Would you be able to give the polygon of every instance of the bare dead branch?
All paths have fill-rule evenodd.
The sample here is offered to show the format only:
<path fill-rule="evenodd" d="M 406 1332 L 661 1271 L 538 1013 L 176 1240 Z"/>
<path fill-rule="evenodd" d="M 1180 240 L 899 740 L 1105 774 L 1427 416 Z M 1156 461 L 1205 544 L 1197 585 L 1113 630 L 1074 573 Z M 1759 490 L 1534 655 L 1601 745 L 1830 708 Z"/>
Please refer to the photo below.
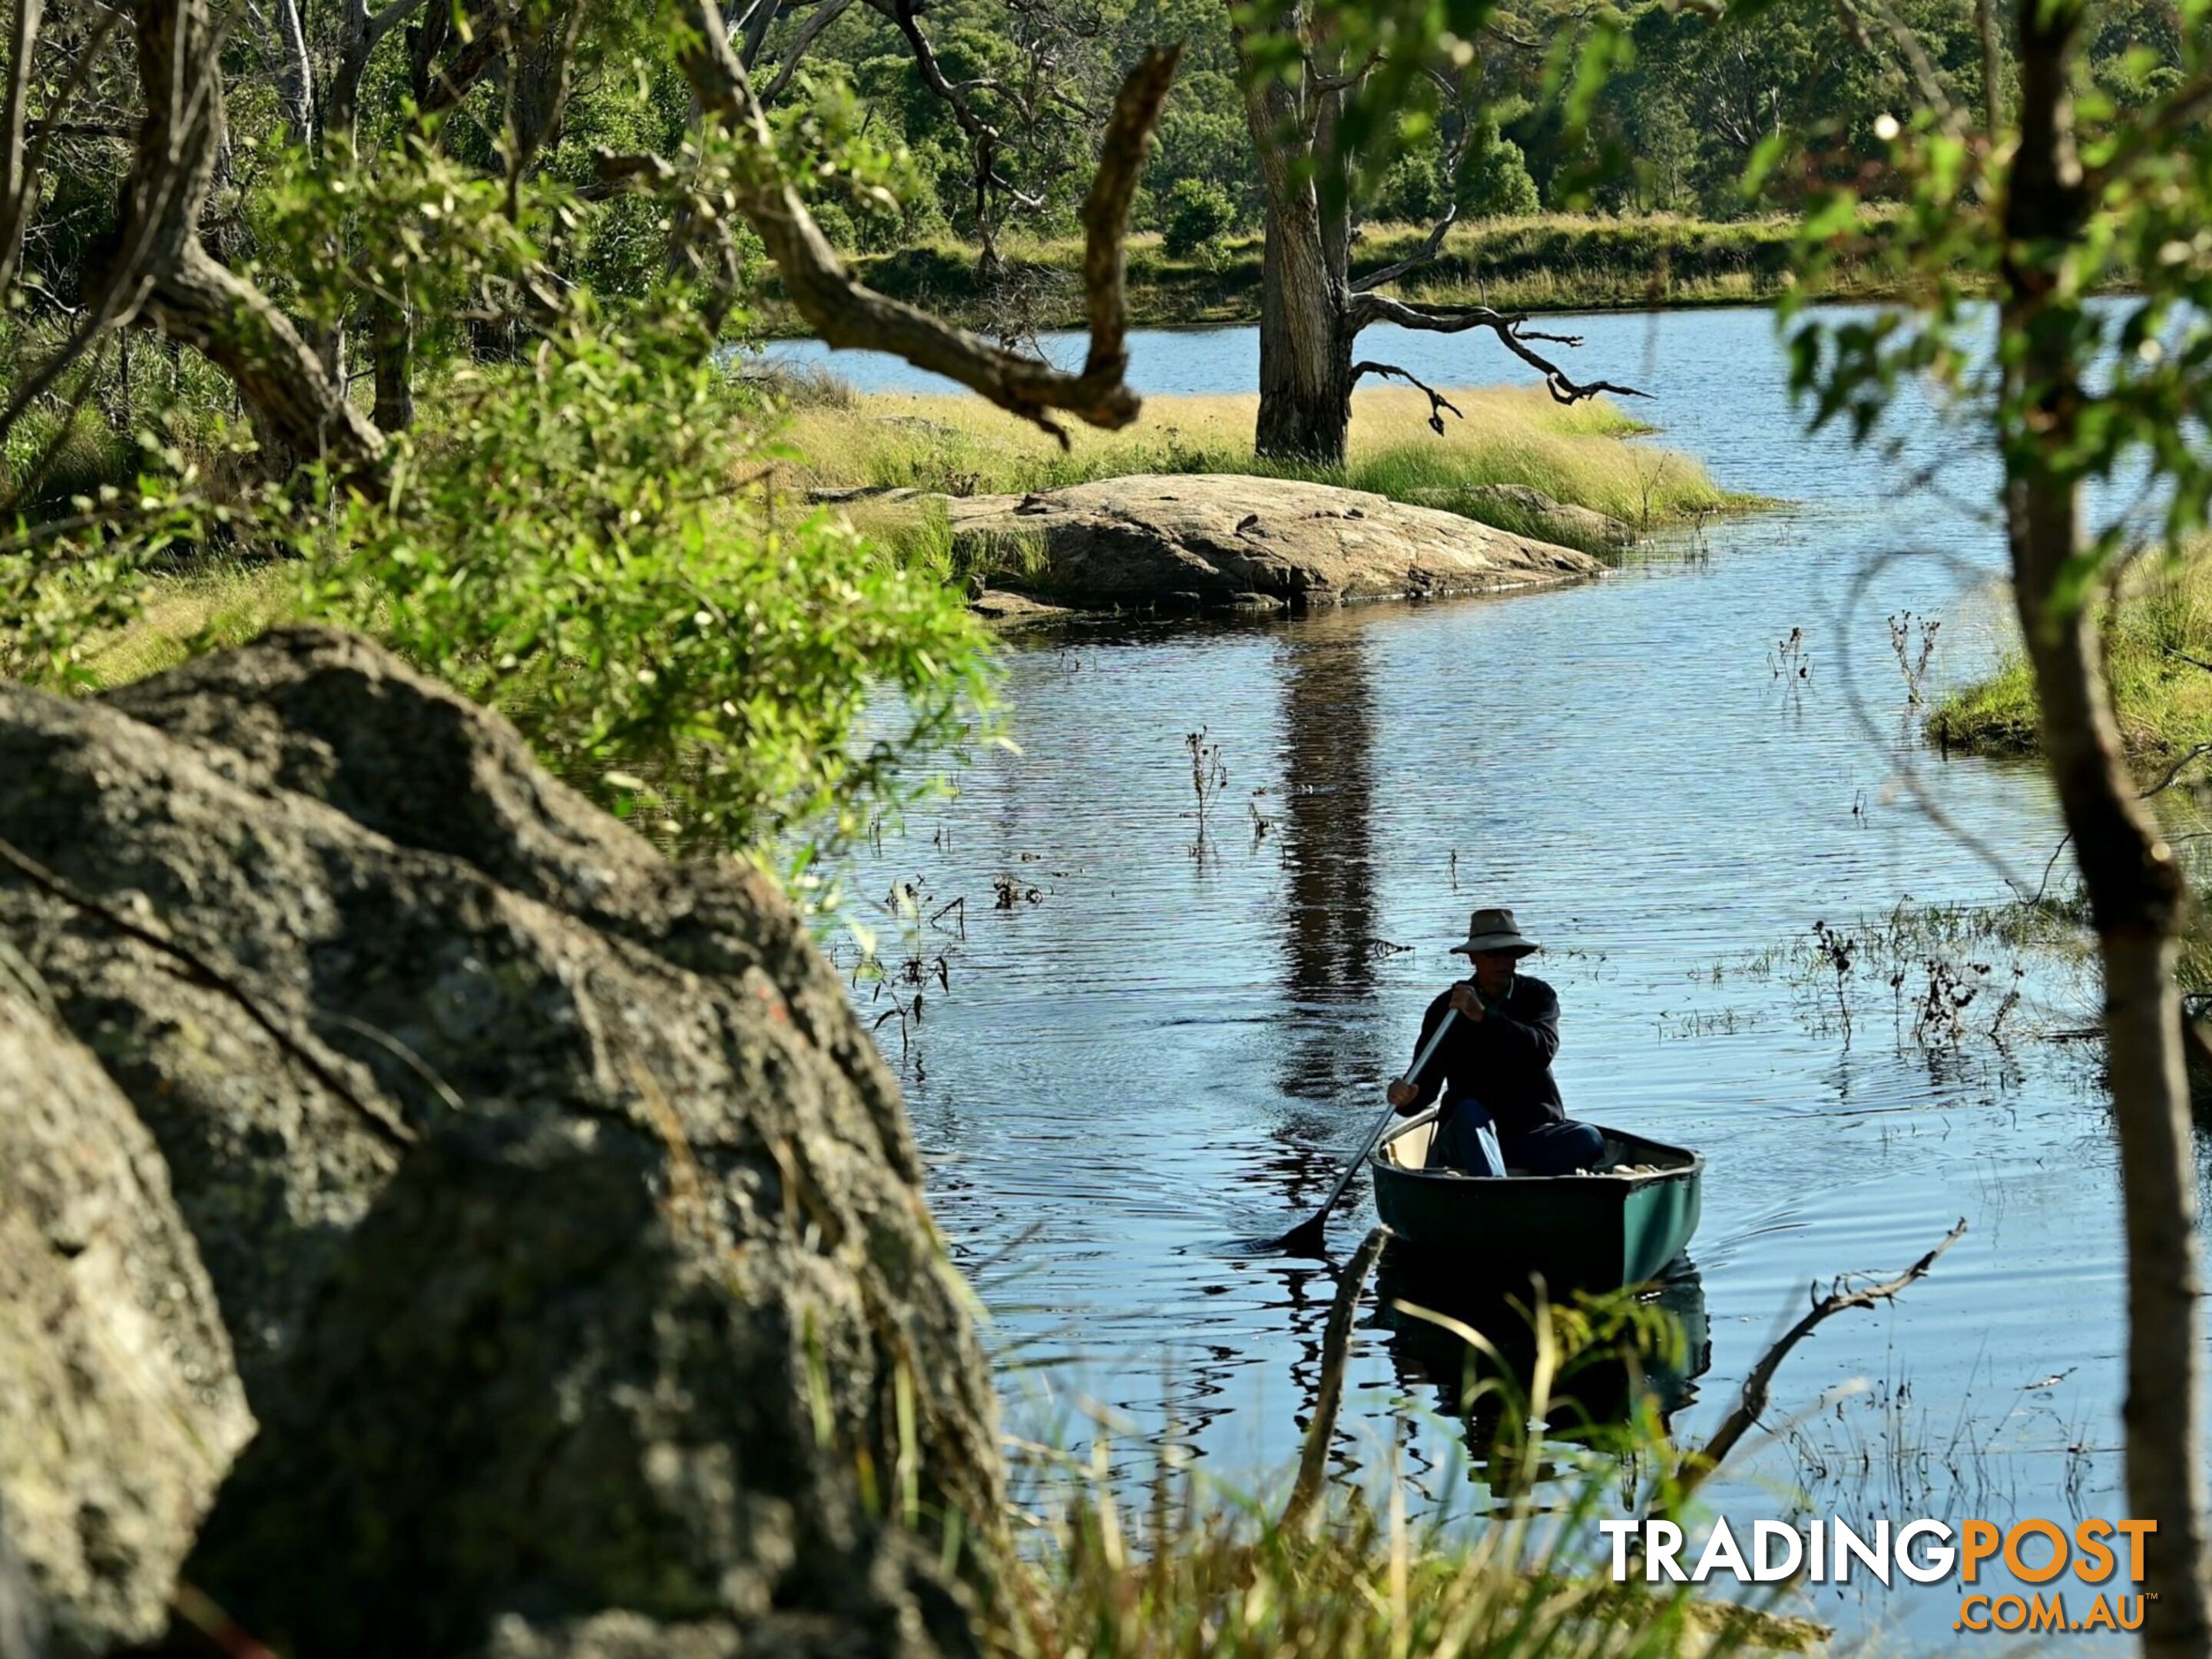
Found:
<path fill-rule="evenodd" d="M 1451 333 L 1480 328 L 1490 330 L 1508 349 L 1545 375 L 1547 386 L 1556 402 L 1569 404 L 1603 393 L 1644 398 L 1651 394 L 1632 387 L 1607 381 L 1577 382 L 1527 343 L 1534 339 L 1578 345 L 1579 337 L 1544 334 L 1527 330 L 1526 314 L 1501 313 L 1486 307 L 1451 307 L 1426 305 L 1389 299 L 1370 293 L 1356 295 L 1350 320 L 1356 329 L 1382 322 L 1416 331 Z"/>
<path fill-rule="evenodd" d="M 692 0 L 692 38 L 682 47 L 681 62 L 704 110 L 726 122 L 747 151 L 734 184 L 735 205 L 761 237 L 799 313 L 832 349 L 882 349 L 968 386 L 1000 406 L 1065 439 L 1051 413 L 1062 410 L 1097 427 L 1117 429 L 1135 419 L 1140 399 L 1126 384 L 1127 322 L 1123 246 L 1129 208 L 1160 109 L 1179 61 L 1180 48 L 1149 50 L 1123 82 L 1103 143 L 1098 168 L 1082 213 L 1086 238 L 1085 268 L 1091 338 L 1086 364 L 1079 375 L 994 346 L 928 313 L 874 292 L 849 275 L 791 185 L 775 168 L 773 137 L 712 0 Z"/>
<path fill-rule="evenodd" d="M 1852 1285 L 1852 1275 L 1838 1275 L 1824 1296 L 1814 1284 L 1811 1308 L 1768 1349 L 1747 1376 L 1738 1401 L 1703 1448 L 1684 1457 L 1668 1510 L 1679 1510 L 1753 1426 L 1769 1405 L 1772 1381 L 1780 1366 L 1796 1346 L 1834 1315 L 1851 1309 L 1869 1308 L 1893 1298 L 1928 1273 L 1938 1260 L 1967 1231 L 1967 1222 L 1962 1218 L 1937 1245 L 1899 1274 L 1879 1284 Z"/>
<path fill-rule="evenodd" d="M 2140 792 L 2137 799 L 2147 799 L 2161 793 L 2173 785 L 2189 766 L 2209 754 L 2212 754 L 2212 744 L 2199 744 L 2175 760 L 2159 782 Z"/>
<path fill-rule="evenodd" d="M 806 53 L 818 36 L 848 9 L 853 0 L 825 0 L 805 22 L 780 57 L 774 76 L 759 93 L 759 99 L 763 106 L 773 104 L 789 84 Z"/>
<path fill-rule="evenodd" d="M 1364 294 L 1395 283 L 1413 270 L 1436 258 L 1442 250 L 1449 230 L 1456 222 L 1460 210 L 1455 199 L 1437 221 L 1420 246 L 1412 254 L 1388 266 L 1354 280 L 1351 285 L 1354 294 Z"/>
<path fill-rule="evenodd" d="M 499 59 L 506 31 L 497 20 L 477 19 L 473 25 L 474 33 L 459 53 L 442 68 L 434 68 L 427 62 L 420 64 L 421 88 L 416 96 L 417 110 L 423 118 L 443 113 L 460 105 Z M 430 16 L 437 19 L 440 9 L 434 8 Z M 437 39 L 430 35 L 426 24 L 426 38 Z"/>
<path fill-rule="evenodd" d="M 1298 1471 L 1279 1523 L 1284 1532 L 1301 1531 L 1311 1520 L 1324 1486 L 1328 1446 L 1333 1437 L 1341 1395 L 1342 1379 L 1357 1305 L 1373 1267 L 1392 1232 L 1389 1227 L 1379 1224 L 1368 1233 L 1339 1278 L 1325 1330 L 1319 1390 L 1307 1429 Z"/>
<path fill-rule="evenodd" d="M 919 23 L 916 0 L 878 0 L 878 9 L 885 10 L 906 40 L 925 85 L 950 108 L 957 123 L 969 139 L 973 155 L 977 225 L 982 264 L 987 271 L 998 264 L 989 197 L 1000 135 L 997 127 L 981 117 L 960 88 L 951 82 L 944 74 L 931 44 Z"/>
<path fill-rule="evenodd" d="M 1354 365 L 1352 373 L 1353 382 L 1368 374 L 1400 378 L 1407 381 L 1428 396 L 1431 405 L 1427 424 L 1440 436 L 1445 431 L 1442 413 L 1446 410 L 1463 420 L 1463 413 L 1440 393 L 1400 366 L 1366 360 Z"/>
<path fill-rule="evenodd" d="M 1323 97 L 1350 90 L 1359 85 L 1382 61 L 1382 54 L 1378 51 L 1370 51 L 1364 61 L 1355 70 L 1332 74 L 1319 70 L 1310 54 L 1307 60 L 1306 88 L 1310 96 Z"/>
<path fill-rule="evenodd" d="M 181 966 L 190 978 L 225 996 L 299 1065 L 317 1085 L 360 1116 L 388 1146 L 402 1150 L 414 1143 L 416 1135 L 381 1103 L 373 1105 L 340 1079 L 307 1041 L 292 1032 L 246 988 L 193 947 L 79 890 L 5 839 L 0 839 L 0 862 L 35 889 L 75 909 L 94 917 L 115 931 L 166 956 Z"/>

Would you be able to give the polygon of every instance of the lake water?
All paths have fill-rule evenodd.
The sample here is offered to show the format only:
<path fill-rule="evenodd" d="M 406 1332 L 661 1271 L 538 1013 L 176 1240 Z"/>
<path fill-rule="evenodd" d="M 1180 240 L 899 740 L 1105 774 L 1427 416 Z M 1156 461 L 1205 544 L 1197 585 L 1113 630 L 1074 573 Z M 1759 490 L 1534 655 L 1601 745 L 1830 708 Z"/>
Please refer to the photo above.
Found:
<path fill-rule="evenodd" d="M 1012 647 L 1006 688 L 1017 753 L 990 750 L 862 861 L 862 884 L 914 883 L 923 912 L 967 901 L 918 936 L 933 969 L 919 1025 L 878 1030 L 905 1079 L 937 1215 L 992 1309 L 1013 1431 L 1084 1445 L 1103 1413 L 1123 1466 L 1141 1473 L 1148 1442 L 1172 1433 L 1230 1485 L 1265 1486 L 1295 1461 L 1335 1269 L 1249 1249 L 1316 1206 L 1401 1068 L 1474 904 L 1508 903 L 1548 949 L 1531 963 L 1565 1004 L 1558 1073 L 1572 1113 L 1703 1149 L 1709 1159 L 1693 1282 L 1674 1297 L 1710 1336 L 1710 1363 L 1673 1415 L 1678 1439 L 1702 1441 L 1808 1285 L 1845 1270 L 1900 1268 L 1966 1218 L 1967 1237 L 1896 1305 L 1832 1321 L 1782 1369 L 1765 1439 L 1707 1490 L 1729 1516 L 2124 1516 L 2118 1415 L 2124 1335 L 2116 1154 L 2099 1086 L 2094 981 L 2063 953 L 1975 940 L 1887 957 L 1866 945 L 1843 990 L 1805 952 L 1815 921 L 1858 935 L 1902 904 L 1989 906 L 2038 884 L 2059 840 L 2051 791 L 2035 766 L 1941 757 L 1920 742 L 1887 618 L 1940 618 L 1933 684 L 1973 673 L 2007 637 L 1987 447 L 1911 402 L 1895 457 L 1803 434 L 1769 314 L 1750 310 L 1578 318 L 1583 371 L 1648 387 L 1663 442 L 1697 454 L 1723 483 L 1793 504 L 1711 532 L 1700 555 L 1648 561 L 1589 585 L 1503 599 L 1363 608 L 1265 626 L 1097 625 Z M 1383 1328 L 1371 1296 L 1352 1354 L 1336 1451 L 1347 1480 L 1401 1468 L 1420 1504 L 1469 1507 L 1468 1459 L 1422 1346 Z M 1145 392 L 1237 392 L 1255 384 L 1255 333 L 1242 329 L 1135 336 L 1131 380 Z M 1801 1611 L 1918 1649 L 1948 1645 L 1961 1591 L 1954 1586 L 1806 1591 Z M 1362 347 L 1447 386 L 1526 379 L 1486 340 L 1376 333 Z M 1929 957 L 2025 992 L 1990 1038 L 1996 991 L 1970 1004 L 1962 1042 L 1913 1030 Z M 1203 726 L 1230 776 L 1200 842 L 1185 735 Z M 933 386 L 904 365 L 840 354 L 834 366 L 867 388 Z M 1331 1232 L 1341 1257 L 1373 1218 L 1364 1180 Z M 1777 674 L 1777 643 L 1802 628 L 1810 672 Z M 865 983 L 854 994 L 872 1018 L 890 1005 Z M 884 954 L 907 948 L 886 916 Z"/>

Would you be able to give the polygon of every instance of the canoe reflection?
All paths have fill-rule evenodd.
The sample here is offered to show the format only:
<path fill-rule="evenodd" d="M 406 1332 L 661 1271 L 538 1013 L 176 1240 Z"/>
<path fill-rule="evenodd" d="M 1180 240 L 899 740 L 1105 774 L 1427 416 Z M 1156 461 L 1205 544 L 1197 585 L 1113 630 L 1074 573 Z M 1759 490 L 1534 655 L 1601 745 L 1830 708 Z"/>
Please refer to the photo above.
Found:
<path fill-rule="evenodd" d="M 1536 1385 L 1540 1356 L 1528 1281 L 1485 1284 L 1471 1279 L 1462 1266 L 1443 1273 L 1419 1253 L 1393 1245 L 1382 1260 L 1376 1280 L 1377 1322 L 1389 1331 L 1393 1364 L 1407 1390 L 1433 1389 L 1441 1411 L 1467 1421 L 1474 1449 L 1486 1455 L 1501 1422 L 1527 1422 L 1530 1390 Z M 1559 1440 L 1600 1440 L 1607 1428 L 1631 1423 L 1647 1398 L 1664 1432 L 1676 1413 L 1696 1399 L 1695 1382 L 1711 1364 L 1703 1283 L 1693 1263 L 1683 1255 L 1640 1292 L 1572 1299 L 1553 1313 L 1554 1323 L 1590 1340 L 1577 1352 L 1559 1348 L 1542 1417 L 1542 1438 Z M 1462 1331 L 1477 1333 L 1482 1342 L 1472 1344 Z"/>

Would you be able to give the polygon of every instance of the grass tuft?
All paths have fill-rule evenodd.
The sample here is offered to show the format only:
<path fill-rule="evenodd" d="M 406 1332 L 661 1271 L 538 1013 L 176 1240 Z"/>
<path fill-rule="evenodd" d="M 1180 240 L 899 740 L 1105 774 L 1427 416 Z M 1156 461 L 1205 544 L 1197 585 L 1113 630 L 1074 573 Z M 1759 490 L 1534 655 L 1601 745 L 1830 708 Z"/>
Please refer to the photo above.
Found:
<path fill-rule="evenodd" d="M 2117 599 L 2106 602 L 2102 623 L 2106 670 L 2113 691 L 2122 740 L 2130 757 L 2148 767 L 2163 764 L 2212 739 L 2212 546 L 2199 544 L 2188 549 L 2178 563 L 2146 571 L 2126 582 Z M 1928 715 L 1928 731 L 1956 748 L 1992 754 L 2032 754 L 2039 751 L 2039 707 L 2032 672 L 2023 651 L 2014 648 L 1988 677 L 1951 693 Z"/>
<path fill-rule="evenodd" d="M 83 661 L 94 689 L 112 687 L 167 671 L 195 656 L 241 644 L 300 611 L 300 567 L 285 563 L 209 562 L 184 573 L 148 576 L 135 620 L 108 639 L 93 643 Z"/>

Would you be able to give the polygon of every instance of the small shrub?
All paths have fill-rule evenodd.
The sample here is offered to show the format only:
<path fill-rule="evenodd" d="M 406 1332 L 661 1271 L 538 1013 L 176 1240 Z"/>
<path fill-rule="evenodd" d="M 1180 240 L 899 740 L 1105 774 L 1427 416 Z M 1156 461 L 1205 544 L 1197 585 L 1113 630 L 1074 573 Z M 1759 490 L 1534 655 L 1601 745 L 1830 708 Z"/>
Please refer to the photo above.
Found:
<path fill-rule="evenodd" d="M 1214 242 L 1236 223 L 1236 206 L 1223 187 L 1209 180 L 1186 178 L 1176 182 L 1169 195 L 1164 226 L 1163 246 L 1170 256 L 1186 259 Z"/>

